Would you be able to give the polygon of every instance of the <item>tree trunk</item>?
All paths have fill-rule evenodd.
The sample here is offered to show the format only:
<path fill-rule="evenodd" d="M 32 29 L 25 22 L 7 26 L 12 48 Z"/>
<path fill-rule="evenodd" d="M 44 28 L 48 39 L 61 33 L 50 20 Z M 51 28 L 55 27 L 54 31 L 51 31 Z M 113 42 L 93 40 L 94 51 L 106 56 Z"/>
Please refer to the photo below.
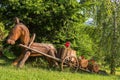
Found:
<path fill-rule="evenodd" d="M 117 16 L 117 10 L 116 9 L 117 7 L 115 2 L 115 6 L 113 14 L 113 23 L 114 21 L 113 26 L 113 38 L 112 43 L 111 47 L 112 45 L 111 50 L 111 62 L 110 67 L 111 69 L 110 74 L 115 74 L 116 70 L 115 71 L 116 63 L 115 59 L 117 52 L 117 18 L 116 20 Z"/>

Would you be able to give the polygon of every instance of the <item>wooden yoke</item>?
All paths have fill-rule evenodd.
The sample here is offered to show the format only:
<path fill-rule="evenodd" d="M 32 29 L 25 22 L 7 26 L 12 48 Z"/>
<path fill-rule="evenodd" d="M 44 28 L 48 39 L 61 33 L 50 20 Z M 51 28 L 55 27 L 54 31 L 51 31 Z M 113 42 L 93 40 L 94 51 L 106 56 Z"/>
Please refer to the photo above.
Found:
<path fill-rule="evenodd" d="M 27 49 L 22 60 L 21 61 L 19 65 L 20 68 L 22 68 L 25 62 L 29 57 L 31 53 L 30 50 Z M 30 41 L 28 45 L 29 49 L 30 48 L 35 39 L 36 35 L 35 33 L 34 33 L 30 40 Z"/>
<path fill-rule="evenodd" d="M 30 47 L 34 41 L 36 36 L 36 34 L 34 32 L 33 35 L 30 40 L 30 44 L 29 42 L 28 47 Z"/>

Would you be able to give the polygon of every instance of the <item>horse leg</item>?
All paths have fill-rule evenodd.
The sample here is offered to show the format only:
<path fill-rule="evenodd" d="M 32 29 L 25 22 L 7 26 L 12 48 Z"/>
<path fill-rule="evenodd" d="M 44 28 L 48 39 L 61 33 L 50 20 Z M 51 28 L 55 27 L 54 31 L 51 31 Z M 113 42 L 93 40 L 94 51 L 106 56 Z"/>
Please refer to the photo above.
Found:
<path fill-rule="evenodd" d="M 49 50 L 48 54 L 54 57 L 56 57 L 55 54 L 54 50 Z M 51 61 L 56 65 L 54 66 L 58 66 L 58 65 L 57 61 L 53 60 Z"/>
<path fill-rule="evenodd" d="M 52 62 L 50 58 L 46 57 L 45 57 L 48 62 L 49 66 L 48 65 L 49 68 L 52 67 Z"/>
<path fill-rule="evenodd" d="M 18 66 L 18 67 L 22 68 L 25 62 L 29 57 L 31 53 L 30 51 L 26 51 L 26 52 L 23 57 L 23 58 L 20 62 Z"/>
<path fill-rule="evenodd" d="M 24 55 L 24 53 L 20 53 L 22 54 L 12 63 L 13 66 L 17 66 L 20 60 L 21 60 Z"/>

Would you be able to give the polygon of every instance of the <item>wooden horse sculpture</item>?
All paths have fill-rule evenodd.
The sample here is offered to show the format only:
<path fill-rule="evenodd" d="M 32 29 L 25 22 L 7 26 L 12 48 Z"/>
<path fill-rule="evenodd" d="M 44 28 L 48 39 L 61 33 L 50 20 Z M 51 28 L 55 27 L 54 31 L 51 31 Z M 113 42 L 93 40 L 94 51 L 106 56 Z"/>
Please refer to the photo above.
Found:
<path fill-rule="evenodd" d="M 18 18 L 15 18 L 15 25 L 11 31 L 7 40 L 8 45 L 9 44 L 13 44 L 11 45 L 15 44 L 15 41 L 19 39 L 20 39 L 21 43 L 22 44 L 28 46 L 29 46 L 34 49 L 38 50 L 44 53 L 52 56 L 55 57 L 55 56 L 57 52 L 55 48 L 52 44 L 38 43 L 33 42 L 33 43 L 29 45 L 30 41 L 30 34 L 28 29 L 24 24 L 20 23 Z M 44 56 L 40 54 L 33 51 L 27 50 L 28 49 L 23 49 L 23 51 L 19 57 L 13 62 L 13 65 L 16 65 L 14 66 L 19 65 L 17 66 L 21 68 L 21 66 L 22 68 L 24 64 L 26 60 L 27 60 L 29 56 Z M 49 58 L 47 58 L 48 61 L 51 65 L 51 62 L 55 64 L 56 65 L 58 65 L 56 61 L 52 60 Z"/>

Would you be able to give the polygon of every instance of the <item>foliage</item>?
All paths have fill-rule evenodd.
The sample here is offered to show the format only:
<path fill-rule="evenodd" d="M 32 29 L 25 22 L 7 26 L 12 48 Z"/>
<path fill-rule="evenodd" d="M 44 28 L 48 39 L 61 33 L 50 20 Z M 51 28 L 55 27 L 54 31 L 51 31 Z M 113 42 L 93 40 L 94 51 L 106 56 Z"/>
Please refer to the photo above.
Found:
<path fill-rule="evenodd" d="M 7 36 L 8 34 L 8 32 L 5 28 L 4 24 L 1 22 L 0 23 L 0 49 L 1 51 L 3 47 L 2 42 Z"/>
<path fill-rule="evenodd" d="M 100 5 L 101 6 L 97 9 L 101 12 L 98 13 L 99 16 L 97 17 L 100 18 L 96 21 L 98 21 L 98 25 L 100 25 L 101 29 L 102 32 L 101 37 L 100 45 L 105 54 L 104 53 L 105 59 L 105 60 L 109 65 L 111 70 L 111 74 L 115 74 L 115 66 L 116 68 L 118 63 L 119 64 L 120 62 L 118 61 L 119 57 L 118 59 L 119 56 L 120 58 L 119 51 L 120 46 L 117 44 L 120 44 L 119 41 L 119 37 L 120 33 L 119 35 L 120 31 L 119 33 L 118 20 L 116 20 L 120 18 L 120 17 L 117 16 L 118 12 L 114 9 L 119 9 L 117 5 L 118 4 L 120 3 L 115 3 L 115 1 L 113 2 L 110 0 L 108 0 L 108 2 L 103 1 Z"/>
<path fill-rule="evenodd" d="M 11 46 L 9 46 L 5 48 L 2 50 L 4 56 L 5 56 L 9 59 L 15 59 L 16 57 L 11 49 Z"/>
<path fill-rule="evenodd" d="M 64 43 L 66 40 L 66 38 L 61 40 L 61 37 L 58 40 L 58 35 L 55 34 L 64 34 L 61 36 L 65 37 L 68 34 L 66 33 L 70 31 L 65 29 L 69 29 L 69 27 L 73 27 L 74 26 L 70 24 L 78 21 L 81 16 L 77 15 L 80 13 L 76 13 L 79 11 L 79 5 L 77 1 L 69 0 L 70 1 L 64 0 L 55 1 L 43 0 L 36 0 L 38 1 L 30 0 L 32 1 L 27 0 L 23 1 L 15 0 L 9 0 L 7 1 L 2 1 L 1 11 L 3 16 L 3 19 L 6 19 L 6 23 L 11 20 L 16 16 L 18 16 L 29 28 L 32 33 L 35 32 L 37 32 L 37 37 L 38 35 L 37 41 L 42 42 L 40 41 L 46 42 L 44 41 L 49 41 L 53 43 L 59 43 L 63 41 Z M 64 31 L 64 33 L 61 33 L 62 32 L 60 31 Z M 9 3 L 9 4 L 6 3 L 10 2 Z M 9 16 L 9 20 L 8 18 Z"/>
<path fill-rule="evenodd" d="M 120 45 L 119 47 L 120 41 L 119 43 L 120 36 L 119 31 L 120 27 L 119 26 L 120 24 L 118 23 L 120 19 L 120 16 L 117 14 L 119 14 L 120 6 L 119 7 L 120 2 L 116 0 L 112 1 L 112 0 L 103 1 L 105 0 L 99 1 L 99 0 L 95 2 L 100 3 L 96 5 L 94 11 L 95 9 L 95 14 L 94 14 L 95 16 L 94 17 L 96 25 L 97 25 L 101 32 L 100 31 L 99 41 L 100 39 L 99 44 L 98 42 L 100 49 L 99 47 L 99 52 L 102 54 L 100 54 L 102 58 L 101 57 L 101 62 L 103 58 L 103 62 L 107 62 L 105 63 L 109 65 L 111 70 L 111 74 L 115 74 L 115 69 L 119 64 L 120 63 L 119 60 L 120 54 L 119 56 L 119 51 Z"/>
<path fill-rule="evenodd" d="M 86 7 L 84 5 L 80 5 L 77 1 L 73 0 L 35 0 L 37 1 L 31 0 L 2 0 L 1 3 L 1 7 L 0 9 L 2 17 L 1 16 L 2 21 L 6 24 L 6 29 L 10 29 L 13 23 L 12 21 L 15 16 L 19 17 L 22 22 L 27 25 L 31 33 L 35 33 L 37 34 L 36 41 L 39 42 L 47 42 L 52 43 L 56 45 L 56 47 L 60 47 L 63 46 L 66 41 L 70 41 L 71 43 L 71 47 L 78 51 L 78 55 L 82 55 L 83 54 L 90 57 L 95 53 L 96 48 L 92 47 L 95 46 L 95 45 L 91 37 L 87 32 L 85 33 L 84 29 L 88 28 L 84 25 L 82 24 L 84 23 L 86 19 L 84 16 L 85 15 L 81 13 L 83 7 L 88 8 L 91 4 L 87 4 L 89 5 Z M 91 30 L 90 27 L 89 29 Z M 8 3 L 10 4 L 7 4 Z"/>
<path fill-rule="evenodd" d="M 6 37 L 8 36 L 8 32 L 5 28 L 4 24 L 1 22 L 0 23 L 0 50 L 3 54 L 5 56 L 10 59 L 11 59 L 15 58 L 12 51 L 10 51 L 10 46 L 7 45 L 6 49 L 4 46 L 6 45 Z"/>
<path fill-rule="evenodd" d="M 120 5 L 119 7 L 120 1 L 116 0 L 106 0 L 108 1 L 102 0 L 80 0 L 80 4 L 86 6 L 82 8 L 83 10 L 83 12 L 85 16 L 85 18 L 93 18 L 94 22 L 94 26 L 96 26 L 95 32 L 94 34 L 90 33 L 92 31 L 88 31 L 90 34 L 91 38 L 93 38 L 93 40 L 97 46 L 97 49 L 95 50 L 98 50 L 97 54 L 96 54 L 93 56 L 97 58 L 102 62 L 100 63 L 105 63 L 110 66 L 111 72 L 113 74 L 115 73 L 115 69 L 119 64 L 120 63 L 119 59 L 120 59 L 119 51 L 120 45 L 119 47 L 120 42 L 119 42 L 120 37 L 118 36 L 120 36 L 119 32 L 120 26 L 119 28 L 120 24 L 118 23 L 120 20 L 120 16 L 118 15 L 120 11 L 119 12 L 120 8 Z M 90 4 L 91 6 L 87 5 Z"/>
<path fill-rule="evenodd" d="M 91 34 L 94 33 L 95 27 L 93 26 L 87 26 L 83 24 L 79 24 L 75 26 L 76 31 L 75 29 L 76 32 L 74 34 L 74 39 L 72 43 L 74 43 L 72 45 L 73 49 L 74 47 L 76 51 L 77 50 L 78 55 L 83 55 L 87 58 L 89 59 L 90 58 L 93 56 L 94 56 L 95 52 L 96 54 L 97 46 L 94 42 L 93 37 L 91 37 Z"/>
<path fill-rule="evenodd" d="M 33 67 L 37 67 L 48 68 L 49 67 L 49 63 L 45 60 L 45 57 L 39 57 L 35 58 L 35 59 L 36 60 L 32 59 L 33 60 L 32 65 Z"/>

